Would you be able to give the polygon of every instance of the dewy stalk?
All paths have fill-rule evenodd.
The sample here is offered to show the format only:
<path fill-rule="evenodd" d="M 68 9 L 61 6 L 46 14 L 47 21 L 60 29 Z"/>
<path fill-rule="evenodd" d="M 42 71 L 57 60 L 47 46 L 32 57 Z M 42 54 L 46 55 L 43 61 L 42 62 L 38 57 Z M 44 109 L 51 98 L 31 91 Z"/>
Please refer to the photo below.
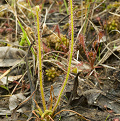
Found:
<path fill-rule="evenodd" d="M 71 39 L 70 45 L 69 49 L 70 47 L 70 52 L 68 66 L 66 77 L 64 81 L 60 91 L 56 102 L 53 109 L 53 114 L 56 109 L 59 103 L 64 89 L 66 85 L 67 81 L 69 77 L 70 70 L 72 58 L 73 51 L 74 37 L 74 28 L 73 15 L 73 0 L 69 0 L 69 6 L 70 20 L 69 19 L 70 23 L 70 27 Z"/>
<path fill-rule="evenodd" d="M 38 53 L 39 65 L 38 70 L 39 68 L 38 76 L 39 74 L 40 84 L 40 89 L 42 101 L 43 107 L 45 112 L 46 108 L 46 104 L 45 101 L 44 90 L 42 80 L 42 66 L 41 53 L 41 42 L 40 31 L 39 18 L 39 14 L 41 13 L 41 9 L 40 11 L 39 6 L 36 6 L 37 10 L 36 11 L 37 21 L 37 25 L 38 39 Z"/>

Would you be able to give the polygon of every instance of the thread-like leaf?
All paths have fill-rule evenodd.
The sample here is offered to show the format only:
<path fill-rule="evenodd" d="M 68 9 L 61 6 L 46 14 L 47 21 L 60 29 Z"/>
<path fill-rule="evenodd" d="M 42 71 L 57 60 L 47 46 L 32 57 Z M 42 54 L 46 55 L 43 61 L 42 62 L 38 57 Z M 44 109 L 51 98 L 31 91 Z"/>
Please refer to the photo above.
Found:
<path fill-rule="evenodd" d="M 37 20 L 37 25 L 38 39 L 38 51 L 39 65 L 39 69 L 38 67 L 39 71 L 38 73 L 40 80 L 40 88 L 42 101 L 43 107 L 45 112 L 46 108 L 46 104 L 45 101 L 44 90 L 42 80 L 42 66 L 41 53 L 41 40 L 40 35 L 40 31 L 39 27 L 40 29 L 39 22 L 39 6 L 35 7 L 37 8 L 36 12 Z"/>
<path fill-rule="evenodd" d="M 64 89 L 66 85 L 67 81 L 69 77 L 70 70 L 72 58 L 73 51 L 74 37 L 74 29 L 73 16 L 73 1 L 71 0 L 69 0 L 69 4 L 70 10 L 69 8 L 70 12 L 69 11 L 70 15 L 70 27 L 71 31 L 70 29 L 71 34 L 71 38 L 70 51 L 69 60 L 67 72 L 66 77 L 64 81 L 58 96 L 57 100 L 53 109 L 53 114 L 56 109 L 59 103 Z"/>

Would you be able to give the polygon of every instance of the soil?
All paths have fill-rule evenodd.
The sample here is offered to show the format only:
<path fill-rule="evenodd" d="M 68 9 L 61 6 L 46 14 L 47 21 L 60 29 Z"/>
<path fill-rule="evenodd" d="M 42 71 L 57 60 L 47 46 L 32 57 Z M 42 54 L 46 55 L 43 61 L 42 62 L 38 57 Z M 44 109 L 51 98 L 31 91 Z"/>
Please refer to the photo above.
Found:
<path fill-rule="evenodd" d="M 86 0 L 83 0 L 83 4 L 78 0 L 74 0 L 74 39 L 74 48 L 73 59 L 69 76 L 66 86 L 62 95 L 61 100 L 52 118 L 56 121 L 104 121 L 120 121 L 120 32 L 120 23 L 119 25 L 120 17 L 120 4 L 119 0 L 115 2 L 108 0 L 109 1 L 98 0 L 95 2 L 89 1 L 90 5 L 90 9 L 88 6 Z M 41 117 L 36 113 L 36 109 L 39 107 L 43 108 L 40 94 L 40 90 L 38 74 L 37 61 L 33 55 L 30 47 L 34 47 L 34 52 L 37 53 L 38 43 L 37 38 L 36 17 L 33 19 L 30 11 L 32 8 L 34 16 L 36 11 L 34 7 L 43 3 L 38 0 L 31 0 L 31 9 L 28 0 L 19 1 L 15 3 L 16 7 L 17 16 L 25 30 L 32 45 L 28 44 L 26 39 L 24 39 L 24 35 L 18 23 L 16 25 L 16 19 L 15 12 L 13 10 L 12 1 L 10 0 L 7 4 L 5 0 L 0 0 L 0 47 L 8 46 L 24 50 L 25 57 L 18 52 L 13 52 L 18 54 L 14 56 L 12 51 L 8 52 L 16 59 L 17 55 L 23 58 L 24 62 L 18 64 L 20 65 L 12 66 L 6 66 L 12 64 L 0 65 L 0 75 L 6 74 L 2 77 L 6 77 L 6 84 L 3 84 L 0 77 L 0 121 L 10 121 L 14 120 L 19 121 L 39 121 Z M 53 99 L 53 108 L 58 95 L 66 76 L 70 46 L 70 30 L 69 28 L 70 18 L 67 12 L 63 1 L 61 0 L 56 1 L 52 0 L 43 0 L 44 5 L 41 14 L 40 26 L 42 42 L 42 62 L 44 89 L 45 98 L 47 107 L 50 107 L 51 100 Z M 9 77 L 13 77 L 13 81 L 10 81 Z M 82 31 L 79 34 L 79 30 L 83 27 Z M 20 45 L 22 39 L 25 41 Z M 20 3 L 23 6 L 19 6 Z M 46 13 L 47 9 L 49 13 Z M 12 6 L 12 10 L 10 6 Z"/>

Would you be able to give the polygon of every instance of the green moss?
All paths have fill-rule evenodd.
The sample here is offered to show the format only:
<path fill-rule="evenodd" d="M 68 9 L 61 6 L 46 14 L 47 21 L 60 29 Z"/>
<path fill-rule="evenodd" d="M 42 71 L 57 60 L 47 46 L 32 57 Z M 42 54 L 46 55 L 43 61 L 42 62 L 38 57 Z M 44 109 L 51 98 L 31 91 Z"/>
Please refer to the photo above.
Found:
<path fill-rule="evenodd" d="M 107 29 L 108 32 L 111 32 L 113 30 L 120 30 L 120 25 L 119 24 L 120 18 L 117 16 L 112 17 L 114 16 L 110 16 L 108 20 L 107 19 L 107 24 L 104 25 L 104 29 Z M 117 33 L 115 31 L 111 33 Z"/>
<path fill-rule="evenodd" d="M 58 76 L 59 76 L 59 75 L 55 68 L 53 67 L 52 67 L 49 69 L 44 70 L 46 71 L 46 74 L 48 81 L 54 81 L 54 78 Z"/>
<path fill-rule="evenodd" d="M 108 5 L 107 8 L 108 9 L 114 9 L 119 7 L 120 6 L 120 2 L 115 1 L 114 3 Z"/>
<path fill-rule="evenodd" d="M 66 52 L 68 48 L 69 44 L 69 40 L 65 37 L 67 36 L 61 34 L 61 38 L 59 39 L 57 39 L 57 43 L 55 45 L 55 49 L 58 50 Z"/>

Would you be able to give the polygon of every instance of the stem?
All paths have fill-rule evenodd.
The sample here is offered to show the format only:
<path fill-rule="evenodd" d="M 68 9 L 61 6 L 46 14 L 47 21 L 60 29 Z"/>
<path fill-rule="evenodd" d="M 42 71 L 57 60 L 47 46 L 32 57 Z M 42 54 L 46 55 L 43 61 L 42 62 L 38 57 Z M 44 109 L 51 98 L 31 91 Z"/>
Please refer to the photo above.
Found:
<path fill-rule="evenodd" d="M 41 12 L 42 11 L 39 12 L 39 6 L 36 6 L 37 10 L 36 10 L 37 24 L 38 40 L 38 49 L 39 63 L 39 68 L 38 66 L 39 72 L 38 73 L 40 80 L 40 87 L 42 102 L 44 110 L 45 112 L 46 108 L 46 104 L 45 101 L 44 90 L 42 80 L 42 66 L 41 53 L 41 43 L 40 32 L 39 19 L 39 15 Z"/>
<path fill-rule="evenodd" d="M 72 0 L 69 0 L 70 6 L 70 15 L 71 13 L 70 17 L 71 21 L 70 25 L 71 29 L 71 41 L 70 50 L 69 61 L 68 65 L 67 74 L 65 79 L 63 83 L 63 86 L 62 86 L 58 96 L 57 100 L 53 109 L 53 114 L 56 109 L 59 103 L 64 89 L 66 85 L 67 81 L 69 77 L 70 70 L 72 58 L 73 51 L 74 37 L 74 30 L 73 17 L 73 5 Z"/>

